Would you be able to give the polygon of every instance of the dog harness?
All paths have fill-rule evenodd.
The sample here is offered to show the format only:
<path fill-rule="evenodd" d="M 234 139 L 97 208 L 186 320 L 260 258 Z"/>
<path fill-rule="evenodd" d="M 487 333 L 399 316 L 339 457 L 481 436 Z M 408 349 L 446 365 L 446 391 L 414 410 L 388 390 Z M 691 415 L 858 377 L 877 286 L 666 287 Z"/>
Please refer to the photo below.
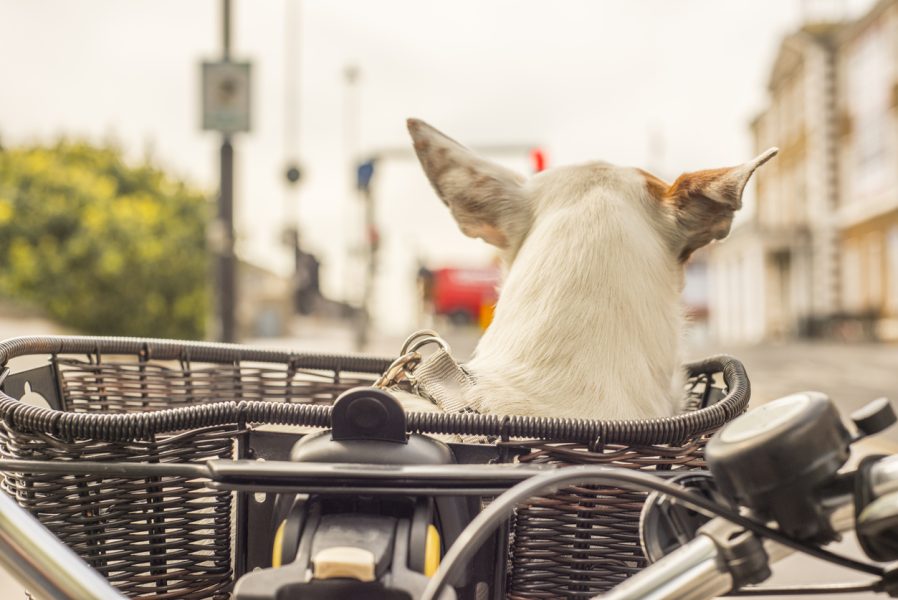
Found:
<path fill-rule="evenodd" d="M 397 390 L 413 394 L 431 402 L 445 413 L 480 413 L 480 399 L 475 390 L 475 381 L 471 374 L 453 358 L 448 343 L 433 330 L 421 330 L 412 334 L 403 344 L 400 355 L 373 386 L 388 390 Z M 436 345 L 438 349 L 425 358 L 419 351 L 427 345 Z"/>

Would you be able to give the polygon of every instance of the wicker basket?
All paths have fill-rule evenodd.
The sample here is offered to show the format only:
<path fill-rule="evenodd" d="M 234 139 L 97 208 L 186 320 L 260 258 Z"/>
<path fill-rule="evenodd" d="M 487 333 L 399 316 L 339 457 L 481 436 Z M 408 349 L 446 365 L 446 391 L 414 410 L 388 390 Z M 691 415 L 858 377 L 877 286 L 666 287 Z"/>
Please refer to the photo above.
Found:
<path fill-rule="evenodd" d="M 231 345 L 126 338 L 30 337 L 0 342 L 0 366 L 20 356 L 47 356 L 44 366 L 18 374 L 8 369 L 3 390 L 18 398 L 24 379 L 59 411 L 28 405 L 0 391 L 0 454 L 5 458 L 56 461 L 190 462 L 247 455 L 241 443 L 260 424 L 326 427 L 329 422 L 329 404 L 344 390 L 369 383 L 391 363 L 387 358 L 301 354 Z M 2 487 L 125 594 L 132 597 L 227 598 L 235 578 L 246 569 L 247 534 L 239 521 L 246 494 L 211 489 L 205 481 L 174 476 L 134 479 L 104 476 L 15 473 L 7 475 Z M 410 431 L 497 437 L 492 460 L 516 456 L 521 460 L 562 464 L 599 463 L 651 471 L 702 467 L 704 439 L 747 407 L 750 386 L 740 362 L 728 357 L 718 357 L 686 366 L 690 376 L 687 396 L 694 407 L 710 405 L 675 417 L 642 421 L 599 421 L 427 413 L 408 415 Z M 644 565 L 638 541 L 638 521 L 643 495 L 616 489 L 573 488 L 520 506 L 509 535 L 507 593 L 510 598 L 588 597 L 611 588 Z"/>

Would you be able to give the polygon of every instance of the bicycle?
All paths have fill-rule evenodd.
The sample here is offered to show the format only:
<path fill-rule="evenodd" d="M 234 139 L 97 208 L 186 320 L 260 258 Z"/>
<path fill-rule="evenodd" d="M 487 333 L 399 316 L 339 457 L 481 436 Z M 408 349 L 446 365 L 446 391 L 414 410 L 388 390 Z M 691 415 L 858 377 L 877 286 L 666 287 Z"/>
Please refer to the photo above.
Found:
<path fill-rule="evenodd" d="M 139 532 L 151 569 L 137 578 L 163 592 L 174 578 L 165 543 L 166 511 L 179 507 L 162 493 L 176 482 L 197 482 L 218 494 L 266 498 L 236 507 L 256 516 L 266 506 L 266 518 L 279 524 L 273 539 L 259 528 L 246 533 L 245 569 L 236 582 L 235 599 L 286 598 L 302 587 L 303 597 L 371 597 L 376 588 L 386 597 L 452 598 L 503 595 L 510 508 L 523 499 L 579 481 L 617 488 L 632 485 L 657 492 L 642 512 L 642 544 L 655 562 L 610 593 L 609 598 L 706 597 L 762 580 L 768 559 L 781 557 L 783 547 L 809 552 L 880 577 L 863 589 L 891 590 L 890 571 L 865 562 L 840 559 L 814 548 L 852 521 L 834 507 L 850 505 L 849 481 L 864 482 L 858 533 L 873 558 L 893 560 L 888 507 L 898 467 L 893 459 L 870 460 L 851 475 L 839 472 L 856 437 L 840 426 L 831 403 L 817 395 L 804 395 L 779 423 L 777 442 L 787 447 L 812 449 L 795 455 L 814 458 L 810 475 L 784 497 L 805 498 L 794 490 L 821 492 L 797 511 L 774 510 L 750 493 L 727 473 L 744 473 L 770 441 L 751 435 L 750 423 L 779 414 L 780 404 L 769 404 L 730 423 L 707 450 L 713 478 L 690 470 L 660 469 L 652 475 L 632 470 L 585 466 L 556 468 L 547 464 L 452 464 L 440 443 L 415 433 L 406 438 L 410 423 L 386 393 L 364 389 L 344 393 L 332 412 L 321 407 L 247 403 L 184 409 L 165 418 L 187 423 L 199 414 L 206 420 L 205 452 L 219 458 L 187 464 L 163 460 L 184 448 L 165 446 L 162 439 L 150 442 L 158 463 L 96 460 L 34 460 L 6 457 L 0 463 L 23 501 L 44 483 L 65 479 L 85 523 L 119 524 L 108 503 L 85 501 L 95 493 L 94 482 L 138 481 L 151 492 L 142 499 Z M 4 496 L 0 509 L 0 529 L 11 528 L 11 541 L 32 535 L 44 554 L 22 546 L 4 546 L 3 554 L 32 590 L 47 597 L 118 598 L 122 595 Z M 292 453 L 293 461 L 225 457 L 211 433 L 234 416 L 253 421 L 264 411 L 303 414 L 303 422 L 331 426 L 333 433 L 309 435 L 276 450 L 245 440 L 256 435 L 271 445 L 274 437 L 255 430 L 236 433 L 248 449 L 281 457 Z M 151 354 L 189 362 L 204 349 L 230 358 L 234 349 L 215 345 L 191 346 L 192 357 L 171 345 L 118 341 L 114 349 L 138 348 L 144 360 L 128 373 L 137 389 L 153 389 Z M 12 407 L 5 418 L 21 429 L 55 426 L 53 443 L 68 435 L 94 433 L 97 420 L 71 418 L 32 407 Z M 516 423 L 503 420 L 492 424 L 501 444 L 464 450 L 497 459 L 499 451 L 514 462 Z M 129 573 L 115 549 L 92 543 L 87 549 L 88 560 L 127 581 Z M 856 419 L 863 433 L 870 435 L 888 425 L 890 413 L 881 401 Z M 138 419 L 109 417 L 124 440 L 152 426 L 155 417 L 151 412 Z M 352 558 L 339 548 L 358 546 L 359 535 L 373 530 L 386 533 L 368 540 L 380 545 Z M 97 340 L 42 341 L 42 347 L 61 354 L 66 347 L 87 348 Z M 765 518 L 761 523 L 734 511 L 734 497 Z M 741 383 L 736 363 L 728 363 L 728 398 Z M 745 533 L 706 518 L 719 513 L 751 533 Z M 109 367 L 98 358 L 87 366 L 92 379 Z M 147 392 L 128 399 L 151 406 L 156 398 Z M 259 559 L 282 566 L 254 572 Z M 722 490 L 709 489 L 708 481 L 727 481 Z M 782 433 L 797 427 L 802 439 Z M 471 566 L 464 560 L 471 551 L 478 556 Z M 736 442 L 724 443 L 732 426 Z M 198 369 L 186 369 L 199 385 Z M 338 543 L 315 542 L 318 534 Z M 380 467 L 362 466 L 379 457 Z M 254 361 L 271 355 L 248 353 Z M 819 426 L 808 430 L 809 414 Z M 479 498 L 494 498 L 484 509 Z M 818 460 L 826 449 L 825 470 Z M 392 532 L 391 544 L 378 543 Z M 767 490 L 774 496 L 782 481 Z M 561 516 L 579 524 L 580 517 Z M 702 496 L 684 485 L 701 488 Z M 172 553 L 187 554 L 175 545 Z M 104 452 L 115 445 L 104 441 Z M 775 541 L 762 544 L 757 536 Z M 4 435 L 19 436 L 17 428 Z"/>

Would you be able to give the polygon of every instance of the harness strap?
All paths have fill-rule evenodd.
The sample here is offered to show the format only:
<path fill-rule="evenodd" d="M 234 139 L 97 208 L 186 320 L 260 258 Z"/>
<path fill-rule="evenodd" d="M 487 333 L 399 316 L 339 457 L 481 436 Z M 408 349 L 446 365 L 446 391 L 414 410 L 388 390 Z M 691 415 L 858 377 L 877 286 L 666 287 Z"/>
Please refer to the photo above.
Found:
<path fill-rule="evenodd" d="M 450 347 L 436 332 L 429 330 L 421 330 L 409 337 L 403 345 L 400 357 L 394 361 L 374 386 L 386 389 L 397 389 L 417 395 L 433 403 L 446 413 L 470 412 L 479 413 L 480 401 L 473 392 L 475 383 L 473 377 L 452 357 Z M 429 344 L 435 344 L 440 347 L 424 360 L 418 350 Z"/>
<path fill-rule="evenodd" d="M 431 400 L 445 412 L 449 413 L 466 412 L 479 413 L 479 401 L 473 399 L 474 380 L 470 375 L 451 355 L 447 350 L 440 348 L 420 363 L 413 373 L 413 380 L 416 387 L 415 392 L 422 396 Z"/>

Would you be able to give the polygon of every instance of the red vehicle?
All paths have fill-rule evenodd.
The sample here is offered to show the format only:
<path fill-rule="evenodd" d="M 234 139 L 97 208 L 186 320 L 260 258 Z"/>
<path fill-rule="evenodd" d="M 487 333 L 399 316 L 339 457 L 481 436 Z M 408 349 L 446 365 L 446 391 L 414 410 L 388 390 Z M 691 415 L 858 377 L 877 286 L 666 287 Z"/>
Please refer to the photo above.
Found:
<path fill-rule="evenodd" d="M 500 269 L 496 267 L 480 268 L 453 268 L 449 267 L 433 270 L 421 269 L 419 275 L 422 285 L 424 299 L 431 304 L 434 314 L 447 316 L 455 324 L 479 323 L 483 326 L 488 325 L 497 296 L 497 291 L 500 281 Z"/>

